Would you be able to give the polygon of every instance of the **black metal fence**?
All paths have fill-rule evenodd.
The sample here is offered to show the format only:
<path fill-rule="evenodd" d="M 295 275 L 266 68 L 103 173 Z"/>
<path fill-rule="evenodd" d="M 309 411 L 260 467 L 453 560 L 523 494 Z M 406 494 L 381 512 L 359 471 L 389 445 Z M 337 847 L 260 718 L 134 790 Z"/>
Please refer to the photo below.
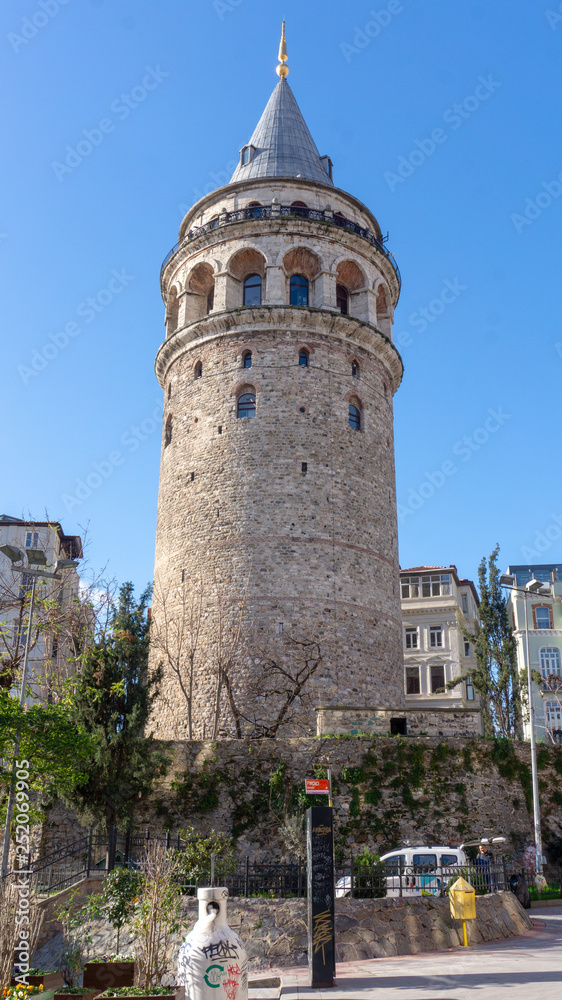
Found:
<path fill-rule="evenodd" d="M 458 877 L 462 875 L 481 894 L 512 889 L 514 877 L 523 875 L 520 868 L 502 858 L 489 862 L 484 860 L 456 866 L 424 865 L 406 865 L 394 859 L 386 863 L 366 864 L 361 854 L 335 865 L 335 897 L 367 898 L 420 896 L 443 896 Z M 150 831 L 121 833 L 114 826 L 108 837 L 90 832 L 33 861 L 29 858 L 26 867 L 32 890 L 42 894 L 59 892 L 91 877 L 103 878 L 106 873 L 118 867 L 139 868 L 148 844 L 155 841 L 164 845 L 167 849 L 184 850 L 189 843 L 178 835 L 154 836 Z M 181 882 L 183 894 L 195 896 L 198 887 L 212 884 L 226 886 L 231 896 L 285 898 L 307 896 L 307 866 L 304 858 L 268 862 L 252 860 L 249 856 L 225 867 L 220 856 L 212 857 L 208 866 L 198 868 L 198 879 L 187 877 Z M 15 871 L 8 874 L 8 878 L 18 876 Z"/>
<path fill-rule="evenodd" d="M 400 272 L 394 257 L 386 248 L 382 240 L 370 230 L 346 218 L 342 214 L 314 209 L 303 206 L 264 205 L 250 207 L 222 213 L 202 226 L 192 228 L 168 253 L 161 266 L 161 281 L 165 266 L 178 249 L 203 234 L 221 226 L 248 220 L 270 219 L 292 217 L 304 218 L 345 229 L 354 233 L 367 241 L 381 252 L 390 262 L 400 281 Z"/>

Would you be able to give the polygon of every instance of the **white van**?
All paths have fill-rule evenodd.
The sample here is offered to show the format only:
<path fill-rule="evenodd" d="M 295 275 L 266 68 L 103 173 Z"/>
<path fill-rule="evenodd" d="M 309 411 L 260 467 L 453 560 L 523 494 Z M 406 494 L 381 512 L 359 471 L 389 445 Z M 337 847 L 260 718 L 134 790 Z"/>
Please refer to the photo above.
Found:
<path fill-rule="evenodd" d="M 460 875 L 459 866 L 466 866 L 470 863 L 463 849 L 446 846 L 422 846 L 402 847 L 380 857 L 386 869 L 387 896 L 412 896 L 424 893 L 439 895 L 448 884 L 451 879 Z"/>

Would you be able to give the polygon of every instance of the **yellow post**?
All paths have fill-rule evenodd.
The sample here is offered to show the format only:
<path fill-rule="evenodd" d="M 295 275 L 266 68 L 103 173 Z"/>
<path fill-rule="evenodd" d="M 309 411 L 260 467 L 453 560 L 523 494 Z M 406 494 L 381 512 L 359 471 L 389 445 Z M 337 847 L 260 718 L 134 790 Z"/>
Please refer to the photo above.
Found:
<path fill-rule="evenodd" d="M 461 877 L 449 888 L 449 898 L 451 915 L 453 919 L 462 920 L 463 938 L 463 943 L 466 948 L 468 946 L 467 935 L 466 920 L 476 918 L 475 889 L 464 879 Z"/>

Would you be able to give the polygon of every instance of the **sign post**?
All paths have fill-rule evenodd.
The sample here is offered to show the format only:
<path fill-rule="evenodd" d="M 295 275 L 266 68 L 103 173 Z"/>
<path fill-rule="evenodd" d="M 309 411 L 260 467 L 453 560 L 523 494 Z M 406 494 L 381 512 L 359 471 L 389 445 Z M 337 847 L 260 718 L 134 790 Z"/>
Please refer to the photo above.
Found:
<path fill-rule="evenodd" d="M 331 806 L 310 807 L 307 811 L 308 937 L 309 986 L 316 988 L 325 988 L 334 986 L 335 959 L 334 882 L 333 825 L 333 810 Z M 329 787 L 325 790 L 309 792 L 307 786 L 307 794 L 330 794 Z M 329 786 L 329 781 L 321 783 Z"/>

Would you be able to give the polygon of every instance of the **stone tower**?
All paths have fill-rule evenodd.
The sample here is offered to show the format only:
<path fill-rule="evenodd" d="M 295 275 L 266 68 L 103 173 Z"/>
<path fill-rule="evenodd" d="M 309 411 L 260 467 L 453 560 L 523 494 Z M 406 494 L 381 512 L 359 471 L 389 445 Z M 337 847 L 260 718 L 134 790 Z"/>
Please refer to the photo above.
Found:
<path fill-rule="evenodd" d="M 152 664 L 163 663 L 164 679 L 155 712 L 156 734 L 165 739 L 241 733 L 316 732 L 315 707 L 396 708 L 404 703 L 393 439 L 393 395 L 402 380 L 402 361 L 392 342 L 392 319 L 400 288 L 399 270 L 384 245 L 378 221 L 359 200 L 334 185 L 330 157 L 320 156 L 288 83 L 285 49 L 281 46 L 278 82 L 230 181 L 195 204 L 181 223 L 178 242 L 162 264 L 161 284 L 166 310 L 166 338 L 156 357 L 156 374 L 165 393 L 153 605 Z"/>

